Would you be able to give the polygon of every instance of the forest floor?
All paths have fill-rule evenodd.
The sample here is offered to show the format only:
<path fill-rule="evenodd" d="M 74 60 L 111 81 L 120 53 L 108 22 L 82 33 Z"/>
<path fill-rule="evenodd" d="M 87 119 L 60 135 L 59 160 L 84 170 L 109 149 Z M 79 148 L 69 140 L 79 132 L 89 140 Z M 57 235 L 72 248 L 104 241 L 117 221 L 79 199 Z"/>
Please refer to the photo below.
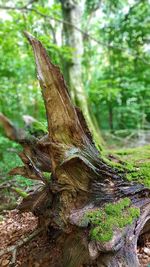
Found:
<path fill-rule="evenodd" d="M 53 259 L 56 259 L 60 253 L 57 249 L 57 245 L 53 243 L 50 237 L 44 232 L 42 228 L 37 227 L 38 223 L 37 218 L 31 213 L 19 213 L 16 209 L 9 211 L 5 210 L 1 213 L 0 218 L 0 267 L 51 267 L 58 266 L 53 264 Z M 150 187 L 150 146 L 147 146 L 130 149 L 120 149 L 111 153 L 116 155 L 124 161 L 128 160 L 128 166 L 131 171 L 132 177 L 131 174 L 128 178 L 129 180 L 134 179 L 137 181 L 143 182 Z M 150 267 L 150 233 L 149 233 L 142 236 L 138 242 L 137 251 L 141 267 Z M 139 178 L 135 177 L 134 167 L 136 170 L 136 174 L 139 173 Z M 50 248 L 54 249 L 53 250 L 53 255 L 49 254 Z"/>
<path fill-rule="evenodd" d="M 37 218 L 31 213 L 20 213 L 16 210 L 11 210 L 13 211 L 6 212 L 3 218 L 0 223 L 0 266 L 3 267 L 45 267 L 54 266 L 53 261 L 58 255 L 57 246 L 51 242 L 47 235 L 41 230 L 43 229 L 37 227 L 38 223 Z M 49 252 L 51 246 L 53 246 L 53 256 Z"/>
<path fill-rule="evenodd" d="M 52 244 L 49 239 L 42 231 L 42 230 L 37 228 L 37 218 L 32 215 L 32 213 L 26 213 L 20 214 L 17 210 L 13 210 L 6 213 L 0 223 L 0 266 L 3 267 L 50 267 L 50 266 L 54 267 L 53 260 L 58 256 L 59 252 L 56 245 L 54 243 L 53 255 L 50 255 L 49 251 Z M 150 234 L 145 234 L 147 235 L 143 236 L 138 245 L 137 250 L 138 255 L 140 264 L 141 267 L 146 267 L 150 266 Z"/>

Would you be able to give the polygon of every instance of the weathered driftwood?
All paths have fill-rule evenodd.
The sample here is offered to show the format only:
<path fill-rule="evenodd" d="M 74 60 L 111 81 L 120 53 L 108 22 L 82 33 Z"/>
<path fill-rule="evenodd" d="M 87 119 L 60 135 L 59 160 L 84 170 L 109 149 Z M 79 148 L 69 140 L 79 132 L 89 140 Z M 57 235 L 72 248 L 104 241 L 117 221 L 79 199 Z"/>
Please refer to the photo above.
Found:
<path fill-rule="evenodd" d="M 94 266 L 102 267 L 139 266 L 136 250 L 138 238 L 145 225 L 148 227 L 150 218 L 150 205 L 149 190 L 142 185 L 127 181 L 122 172 L 106 163 L 95 146 L 82 114 L 71 102 L 67 88 L 62 75 L 57 67 L 52 64 L 46 52 L 41 43 L 28 33 L 25 33 L 34 51 L 38 77 L 41 87 L 47 115 L 48 127 L 48 135 L 40 139 L 28 135 L 24 132 L 16 129 L 12 124 L 5 116 L 1 115 L 0 120 L 3 124 L 6 133 L 9 138 L 18 142 L 23 146 L 23 152 L 19 154 L 25 166 L 13 169 L 10 174 L 20 174 L 28 178 L 35 179 L 39 179 L 43 181 L 43 187 L 23 200 L 19 207 L 20 211 L 30 210 L 39 217 L 41 223 L 44 223 L 47 228 L 53 243 L 57 243 L 59 257 L 48 266 L 67 267 Z M 128 197 L 132 200 L 132 205 L 140 208 L 141 214 L 138 220 L 134 220 L 132 225 L 119 229 L 115 230 L 112 240 L 108 242 L 101 242 L 90 240 L 89 234 L 89 225 L 81 225 L 81 221 L 87 211 L 102 207 L 107 202 L 115 202 L 124 197 Z M 44 171 L 51 173 L 51 180 L 48 182 L 44 175 Z"/>

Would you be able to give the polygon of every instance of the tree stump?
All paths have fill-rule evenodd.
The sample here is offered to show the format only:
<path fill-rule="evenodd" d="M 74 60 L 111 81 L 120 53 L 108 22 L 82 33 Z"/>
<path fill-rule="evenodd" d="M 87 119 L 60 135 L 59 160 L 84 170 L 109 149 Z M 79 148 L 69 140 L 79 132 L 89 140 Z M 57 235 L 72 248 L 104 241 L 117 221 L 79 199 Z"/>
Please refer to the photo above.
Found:
<path fill-rule="evenodd" d="M 9 138 L 18 142 L 23 146 L 23 150 L 19 155 L 25 166 L 13 169 L 10 173 L 14 175 L 20 174 L 28 178 L 41 180 L 43 184 L 42 189 L 41 187 L 22 201 L 18 208 L 21 211 L 32 211 L 35 215 L 39 217 L 39 224 L 44 225 L 51 239 L 52 245 L 49 252 L 53 255 L 54 245 L 58 250 L 58 255 L 53 258 L 53 262 L 49 262 L 49 266 L 69 267 L 94 266 L 100 267 L 104 266 L 111 267 L 135 267 L 140 265 L 137 256 L 137 241 L 140 235 L 145 231 L 149 231 L 150 223 L 150 204 L 149 189 L 144 187 L 144 185 L 127 181 L 126 177 L 123 171 L 111 166 L 102 156 L 95 146 L 81 111 L 72 105 L 66 84 L 58 67 L 54 66 L 51 62 L 42 44 L 35 38 L 26 32 L 25 34 L 33 48 L 36 64 L 38 77 L 41 88 L 46 110 L 48 126 L 48 135 L 39 138 L 27 135 L 25 132 L 15 128 L 13 124 L 1 113 L 0 120 L 5 130 L 6 134 Z M 51 178 L 47 179 L 44 172 L 51 174 Z"/>

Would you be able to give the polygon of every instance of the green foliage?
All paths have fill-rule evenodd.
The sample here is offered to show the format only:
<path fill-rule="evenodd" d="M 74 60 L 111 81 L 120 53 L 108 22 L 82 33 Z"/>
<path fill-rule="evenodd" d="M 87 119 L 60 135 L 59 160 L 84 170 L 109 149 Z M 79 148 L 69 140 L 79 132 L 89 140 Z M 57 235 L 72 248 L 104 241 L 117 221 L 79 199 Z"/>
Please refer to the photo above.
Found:
<path fill-rule="evenodd" d="M 22 166 L 22 162 L 19 157 L 18 158 L 17 152 L 21 151 L 22 149 L 20 145 L 16 143 L 11 141 L 7 138 L 1 135 L 0 136 L 0 149 L 1 147 L 0 154 L 0 174 L 1 180 L 0 178 L 0 183 L 2 183 L 7 180 L 9 181 L 10 180 L 11 182 L 12 176 L 11 178 L 8 174 L 8 172 L 17 166 Z M 33 183 L 32 181 L 21 176 L 16 176 L 15 179 L 18 185 L 18 187 L 23 187 L 21 188 L 27 187 L 33 185 Z"/>
<path fill-rule="evenodd" d="M 18 151 L 21 149 L 20 145 L 16 144 L 16 143 L 11 141 L 7 138 L 2 136 L 0 136 L 0 149 L 1 147 L 0 154 L 0 173 L 5 173 L 5 174 L 9 172 L 12 168 L 18 165 L 22 165 L 20 158 L 17 156 L 16 151 L 20 152 Z"/>
<path fill-rule="evenodd" d="M 127 1 L 109 0 L 105 1 L 91 0 L 85 3 L 84 14 L 82 18 L 82 30 L 88 33 L 99 42 L 94 42 L 92 38 L 88 38 L 84 34 L 83 79 L 88 97 L 89 105 L 97 119 L 101 129 L 115 131 L 119 129 L 129 129 L 150 128 L 150 114 L 149 110 L 150 102 L 150 92 L 149 88 L 150 80 L 149 72 L 150 58 L 149 47 L 148 43 L 150 28 L 150 5 L 149 1 Z M 0 111 L 6 114 L 18 124 L 22 124 L 21 118 L 23 114 L 28 114 L 42 121 L 45 119 L 45 112 L 40 90 L 36 80 L 34 67 L 31 50 L 24 39 L 22 33 L 25 29 L 30 32 L 40 39 L 46 47 L 51 58 L 54 63 L 59 65 L 65 74 L 64 63 L 71 64 L 72 48 L 65 46 L 61 34 L 61 29 L 62 25 L 58 20 L 63 20 L 61 7 L 61 3 L 51 3 L 40 0 L 32 3 L 31 5 L 39 14 L 33 11 L 27 12 L 13 10 L 1 11 L 0 16 L 2 16 L 0 23 L 0 56 L 2 60 L 0 67 Z M 15 1 L 13 4 L 19 7 L 24 5 L 24 1 Z M 1 5 L 9 5 L 11 1 L 0 1 Z M 51 19 L 44 17 L 49 15 Z"/>
<path fill-rule="evenodd" d="M 150 128 L 150 114 L 149 110 L 150 102 L 150 93 L 149 86 L 150 82 L 149 73 L 150 56 L 148 42 L 149 38 L 150 26 L 149 20 L 150 16 L 150 3 L 147 1 L 136 1 L 132 3 L 126 0 L 121 1 L 111 0 L 104 1 L 94 0 L 90 0 L 85 2 L 85 10 L 82 19 L 83 31 L 87 32 L 93 36 L 99 43 L 94 42 L 91 38 L 84 38 L 83 75 L 84 84 L 87 92 L 89 104 L 100 125 L 101 129 L 115 131 L 119 129 L 129 129 Z M 54 63 L 59 65 L 65 74 L 65 67 L 64 62 L 71 65 L 72 48 L 65 46 L 61 34 L 61 23 L 56 20 L 63 20 L 62 14 L 61 3 L 54 3 L 52 4 L 46 1 L 35 1 L 31 6 L 40 13 L 33 12 L 9 11 L 0 11 L 6 13 L 6 17 L 3 18 L 0 23 L 0 56 L 3 59 L 0 66 L 0 85 L 1 89 L 0 100 L 0 111 L 6 114 L 18 124 L 22 124 L 21 116 L 25 114 L 29 114 L 41 121 L 45 120 L 45 112 L 40 90 L 36 80 L 34 67 L 31 50 L 24 39 L 22 33 L 25 29 L 30 32 L 40 39 L 46 47 L 51 58 Z M 19 1 L 14 1 L 17 7 L 25 4 Z M 9 1 L 5 1 L 5 5 L 9 5 Z M 52 19 L 47 18 L 43 16 L 50 16 Z"/>
<path fill-rule="evenodd" d="M 46 19 L 34 12 L 18 12 L 17 10 L 7 11 L 1 11 L 0 16 L 6 13 L 6 17 L 0 20 L 0 57 L 3 59 L 0 66 L 0 112 L 2 112 L 12 119 L 17 125 L 22 126 L 22 116 L 27 114 L 32 116 L 40 121 L 45 121 L 45 113 L 44 104 L 41 95 L 41 91 L 37 81 L 33 59 L 33 55 L 31 52 L 31 48 L 28 46 L 22 31 L 26 30 L 30 32 L 40 39 L 46 47 L 49 54 L 54 64 L 58 64 L 62 69 L 64 60 L 70 61 L 71 48 L 62 45 L 58 45 L 56 39 L 57 31 L 59 31 L 59 26 L 56 24 L 50 23 L 49 19 Z M 36 10 L 44 15 L 48 15 L 58 19 L 61 18 L 61 8 L 60 4 L 53 4 L 49 6 L 49 4 L 39 0 L 38 3 L 33 4 Z M 24 5 L 25 3 L 16 1 L 16 6 Z M 9 5 L 10 1 L 6 1 L 2 5 Z"/>
<path fill-rule="evenodd" d="M 91 211 L 86 213 L 85 218 L 83 219 L 88 219 L 91 226 L 90 235 L 92 239 L 103 242 L 106 242 L 111 240 L 113 236 L 113 231 L 117 229 L 118 228 L 122 228 L 128 225 L 128 224 L 132 224 L 133 220 L 138 218 L 140 215 L 140 211 L 138 208 L 134 207 L 130 207 L 131 203 L 131 201 L 129 198 L 125 198 L 120 201 L 116 203 L 112 204 L 109 204 L 111 203 L 105 205 L 104 208 Z"/>
<path fill-rule="evenodd" d="M 35 12 L 27 12 L 15 10 L 0 10 L 0 56 L 2 59 L 0 66 L 0 111 L 10 118 L 16 126 L 24 127 L 23 119 L 23 115 L 30 115 L 39 121 L 34 122 L 30 129 L 31 133 L 39 132 L 37 134 L 47 133 L 46 117 L 44 105 L 41 94 L 41 90 L 35 73 L 35 66 L 33 60 L 33 54 L 23 34 L 24 30 L 29 31 L 41 40 L 46 47 L 53 62 L 63 68 L 63 61 L 65 60 L 70 61 L 71 48 L 58 44 L 57 41 L 56 35 L 60 35 L 60 24 L 55 22 L 54 20 L 51 21 L 40 15 Z M 0 131 L 0 175 L 2 178 L 0 183 L 14 178 L 19 188 L 24 188 L 33 185 L 34 181 L 25 178 L 20 176 L 10 177 L 7 173 L 16 166 L 20 166 L 23 164 L 16 153 L 20 151 L 20 146 L 4 137 L 1 128 Z M 44 15 L 48 15 L 58 19 L 62 19 L 61 10 L 61 4 L 50 4 L 46 1 L 35 1 L 31 6 Z M 14 1 L 12 5 L 19 7 L 24 6 L 28 1 Z M 0 5 L 8 6 L 11 5 L 10 1 L 0 1 Z"/>
<path fill-rule="evenodd" d="M 86 42 L 84 65 L 85 69 L 84 77 L 86 86 L 88 92 L 91 105 L 102 129 L 110 129 L 111 131 L 115 131 L 119 129 L 137 129 L 150 127 L 150 115 L 149 111 L 150 101 L 150 96 L 149 83 L 150 85 L 149 71 L 150 57 L 148 43 L 150 28 L 149 20 L 150 14 L 150 3 L 147 1 L 136 1 L 133 3 L 129 3 L 129 1 L 111 1 L 107 0 L 104 4 L 99 2 L 100 9 L 94 10 L 94 6 L 97 1 L 89 1 L 89 7 L 93 7 L 93 9 L 88 8 L 87 17 L 90 21 L 89 29 L 91 34 L 99 41 L 99 44 L 90 45 Z M 88 75 L 87 74 L 87 69 L 89 70 Z M 90 17 L 94 14 L 92 18 Z"/>
<path fill-rule="evenodd" d="M 31 126 L 29 132 L 30 130 L 30 133 L 36 136 L 43 136 L 43 135 L 48 133 L 47 127 L 47 123 L 45 122 L 42 123 L 38 121 L 34 121 Z"/>

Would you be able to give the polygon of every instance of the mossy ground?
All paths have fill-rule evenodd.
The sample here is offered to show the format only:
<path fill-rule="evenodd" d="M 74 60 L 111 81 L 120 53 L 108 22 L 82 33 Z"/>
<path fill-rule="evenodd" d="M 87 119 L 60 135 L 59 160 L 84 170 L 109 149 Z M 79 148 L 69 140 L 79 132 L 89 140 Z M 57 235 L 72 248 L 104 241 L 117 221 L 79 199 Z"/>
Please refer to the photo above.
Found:
<path fill-rule="evenodd" d="M 135 207 L 130 207 L 131 202 L 129 198 L 125 198 L 120 201 L 116 203 L 112 204 L 113 203 L 106 204 L 103 208 L 94 210 L 86 213 L 85 218 L 83 219 L 87 219 L 91 226 L 90 235 L 92 240 L 93 239 L 102 242 L 106 242 L 111 240 L 113 236 L 113 231 L 117 228 L 122 228 L 129 224 L 132 224 L 133 220 L 139 217 L 140 213 L 139 209 Z"/>
<path fill-rule="evenodd" d="M 109 160 L 109 158 L 110 150 L 108 153 L 107 150 L 103 156 L 103 157 L 106 163 L 113 167 L 117 168 L 119 172 L 124 172 L 126 177 L 128 181 L 135 181 L 138 183 L 144 184 L 146 187 L 150 187 L 150 145 L 146 145 L 141 147 L 124 149 L 114 150 L 112 151 L 112 155 L 114 155 L 114 159 Z"/>
<path fill-rule="evenodd" d="M 131 149 L 124 149 L 115 151 L 115 154 L 119 156 L 120 156 L 121 160 L 124 161 L 124 166 L 126 169 L 126 178 L 130 181 L 136 181 L 139 183 L 141 183 L 148 187 L 150 187 L 150 145 L 145 146 Z"/>

